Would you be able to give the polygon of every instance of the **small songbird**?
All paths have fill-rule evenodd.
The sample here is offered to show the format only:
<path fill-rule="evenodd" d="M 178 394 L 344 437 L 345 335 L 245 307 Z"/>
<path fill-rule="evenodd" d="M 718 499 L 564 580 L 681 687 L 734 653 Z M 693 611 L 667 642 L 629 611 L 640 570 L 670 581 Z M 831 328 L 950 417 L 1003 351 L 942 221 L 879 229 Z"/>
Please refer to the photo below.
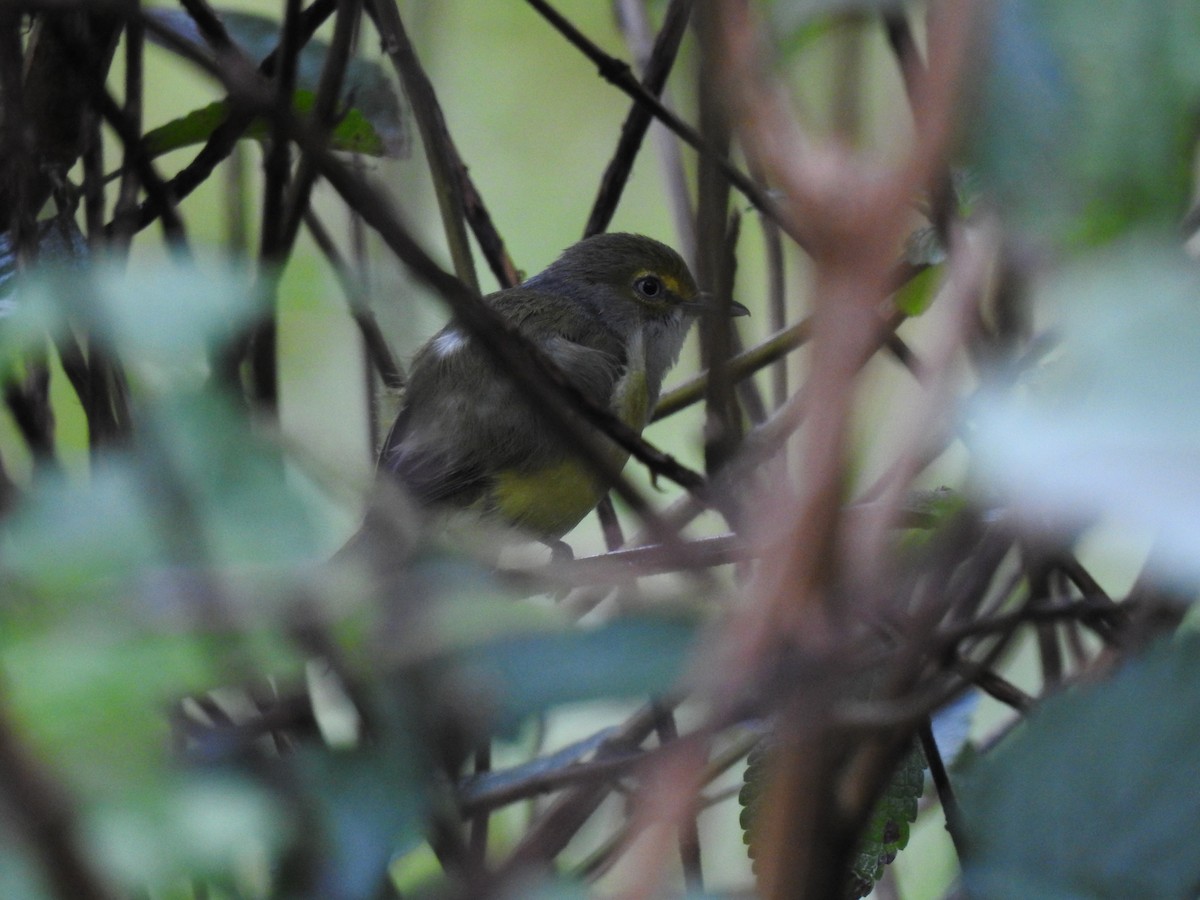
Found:
<path fill-rule="evenodd" d="M 596 507 L 608 487 L 586 463 L 573 454 L 554 428 L 525 400 L 513 382 L 497 369 L 485 351 L 456 324 L 448 324 L 421 348 L 413 363 L 399 414 L 381 448 L 379 470 L 394 475 L 414 498 L 424 506 L 469 509 L 519 529 L 531 537 L 552 545 Z M 488 295 L 484 300 L 560 368 L 568 381 L 637 432 L 645 428 L 659 396 L 665 373 L 675 362 L 695 316 L 717 307 L 700 294 L 685 261 L 667 245 L 640 235 L 616 233 L 592 236 L 566 249 L 548 268 L 517 286 Z M 610 442 L 603 445 L 618 469 L 628 454 Z M 732 315 L 747 315 L 744 305 L 732 303 Z"/>

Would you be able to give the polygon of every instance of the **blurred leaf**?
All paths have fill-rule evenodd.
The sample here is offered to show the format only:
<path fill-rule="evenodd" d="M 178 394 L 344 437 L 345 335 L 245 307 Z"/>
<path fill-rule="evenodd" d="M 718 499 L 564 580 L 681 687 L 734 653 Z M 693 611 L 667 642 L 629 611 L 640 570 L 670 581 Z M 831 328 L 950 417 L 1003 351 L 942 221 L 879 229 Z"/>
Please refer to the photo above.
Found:
<path fill-rule="evenodd" d="M 90 595 L 97 599 L 125 586 L 130 575 L 158 560 L 158 534 L 135 469 L 124 463 L 113 460 L 98 462 L 86 487 L 72 484 L 64 475 L 45 480 L 38 491 L 30 494 L 9 525 L 4 546 L 5 571 L 41 598 L 67 599 L 79 595 Z M 30 612 L 58 614 L 59 608 L 35 607 Z"/>
<path fill-rule="evenodd" d="M 1033 524 L 1071 531 L 1103 515 L 1127 528 L 1152 530 L 1158 537 L 1159 562 L 1173 576 L 1200 584 L 1200 422 L 1194 402 L 1200 394 L 1200 274 L 1193 263 L 1167 244 L 1133 240 L 1081 260 L 1041 284 L 1037 292 L 1046 314 L 1059 319 L 1062 343 L 1049 362 L 1025 376 L 1019 390 L 1009 392 L 1004 378 L 974 408 L 972 446 L 987 487 L 1011 499 Z"/>
<path fill-rule="evenodd" d="M 1192 897 L 1200 881 L 1200 860 L 1195 851 L 1195 836 L 1200 826 L 1200 796 L 1194 781 L 1200 762 L 1200 638 L 1189 634 L 1176 641 L 1160 643 L 1109 681 L 1046 700 L 1020 729 L 970 769 L 960 796 L 968 833 L 965 878 L 972 898 L 1071 898 Z"/>
<path fill-rule="evenodd" d="M 354 109 L 361 122 L 354 129 L 358 136 L 351 141 L 365 141 L 367 130 L 371 133 L 370 143 L 379 147 L 378 154 L 399 158 L 407 154 L 409 141 L 398 98 L 386 71 L 377 61 L 352 58 L 347 68 L 343 85 L 343 102 Z M 279 20 L 242 12 L 221 9 L 219 15 L 230 36 L 253 60 L 261 61 L 278 45 L 280 37 Z M 329 49 L 327 41 L 315 38 L 307 43 L 298 60 L 295 86 L 310 95 L 316 91 Z M 191 18 L 183 11 L 156 9 L 147 13 L 206 53 L 209 46 L 199 34 Z M 355 149 L 349 145 L 338 149 Z"/>
<path fill-rule="evenodd" d="M 320 561 L 322 551 L 300 495 L 291 483 L 296 474 L 285 471 L 279 450 L 253 431 L 243 415 L 221 399 L 210 394 L 179 395 L 159 404 L 154 424 L 160 429 L 157 436 L 161 446 L 170 453 L 176 476 L 182 478 L 209 541 L 209 557 L 215 564 L 260 569 L 282 564 Z"/>
<path fill-rule="evenodd" d="M 168 726 L 165 713 L 170 703 L 184 694 L 212 685 L 218 678 L 229 674 L 220 668 L 215 638 L 190 635 L 149 635 L 132 633 L 130 628 L 106 623 L 82 610 L 80 620 L 43 633 L 5 641 L 0 657 L 13 714 L 38 751 L 89 797 L 120 797 L 154 785 L 168 766 Z"/>
<path fill-rule="evenodd" d="M 914 229 L 907 237 L 904 250 L 904 262 L 915 267 L 923 267 L 896 292 L 893 299 L 897 309 L 910 316 L 917 316 L 924 312 L 933 300 L 940 279 L 935 268 L 945 262 L 946 254 L 935 228 L 931 224 Z"/>
<path fill-rule="evenodd" d="M 988 63 L 980 90 L 969 153 L 984 182 L 997 194 L 1002 210 L 1024 223 L 1070 239 L 1096 243 L 1139 224 L 1173 222 L 1181 215 L 1189 198 L 1191 146 L 1195 136 L 1194 112 L 1200 96 L 1200 13 L 1188 0 L 1113 0 L 1100 15 L 1091 0 L 1005 0 L 994 5 L 987 51 Z"/>
<path fill-rule="evenodd" d="M 118 261 L 67 262 L 57 259 L 39 267 L 16 285 L 4 330 L 0 330 L 0 353 L 6 361 L 18 358 L 31 346 L 40 346 L 47 334 L 63 334 L 73 327 L 82 327 L 114 349 L 144 382 L 176 384 L 182 380 L 199 381 L 208 370 L 207 354 L 211 340 L 231 334 L 250 321 L 256 311 L 246 273 L 218 264 L 200 266 L 193 263 L 158 261 L 128 267 Z"/>
<path fill-rule="evenodd" d="M 342 753 L 311 752 L 301 755 L 301 769 L 306 785 L 317 800 L 324 843 L 316 895 L 331 900 L 359 900 L 378 896 L 378 888 L 387 875 L 389 860 L 416 847 L 424 840 L 424 826 L 428 801 L 426 794 L 427 770 L 419 764 L 411 750 L 393 743 Z"/>
<path fill-rule="evenodd" d="M 158 156 L 183 147 L 199 144 L 208 140 L 214 130 L 224 122 L 229 113 L 229 104 L 225 101 L 218 101 L 195 110 L 147 132 L 144 137 L 144 143 L 150 156 Z M 388 155 L 388 145 L 358 108 L 350 108 L 343 115 L 331 133 L 329 147 L 334 150 L 357 153 L 378 157 Z M 293 108 L 297 114 L 306 115 L 313 109 L 315 95 L 309 90 L 296 90 L 293 99 Z M 271 129 L 259 118 L 244 133 L 244 137 L 259 141 L 269 139 Z"/>
<path fill-rule="evenodd" d="M 43 874 L 35 863 L 26 846 L 7 828 L 0 824 L 0 897 L 11 898 L 15 900 L 38 900 L 52 896 L 45 884 Z"/>
<path fill-rule="evenodd" d="M 65 478 L 46 482 L 28 497 L 11 521 L 5 545 L 5 571 L 41 598 L 108 595 L 124 603 L 131 615 L 139 598 L 154 605 L 149 609 L 137 607 L 139 616 L 151 611 L 160 618 L 179 611 L 187 621 L 196 614 L 175 606 L 190 599 L 207 575 L 188 571 L 196 567 L 226 568 L 241 577 L 263 576 L 254 586 L 261 592 L 284 575 L 281 565 L 317 561 L 321 550 L 304 505 L 288 481 L 277 451 L 252 433 L 243 418 L 218 399 L 204 395 L 184 395 L 161 402 L 143 415 L 144 433 L 156 451 L 126 450 L 97 461 L 87 485 L 77 485 Z M 292 572 L 293 579 L 310 577 L 302 570 Z"/>
<path fill-rule="evenodd" d="M 158 790 L 115 796 L 90 808 L 85 816 L 84 835 L 93 854 L 105 868 L 131 890 L 163 887 L 182 877 L 229 880 L 256 871 L 260 880 L 267 882 L 271 863 L 290 837 L 293 824 L 283 813 L 283 809 L 262 787 L 246 778 L 227 773 L 181 773 L 165 780 Z"/>
<path fill-rule="evenodd" d="M 38 222 L 38 238 L 37 247 L 38 259 L 42 264 L 51 263 L 57 266 L 66 267 L 85 264 L 90 252 L 85 237 L 74 220 L 69 218 L 57 217 Z M 17 255 L 9 232 L 0 232 L 0 318 L 10 316 L 17 308 L 11 296 L 16 285 Z"/>
<path fill-rule="evenodd" d="M 941 273 L 937 268 L 931 267 L 923 270 L 904 284 L 893 296 L 894 304 L 899 311 L 910 317 L 916 317 L 925 312 L 932 303 L 941 280 Z"/>
<path fill-rule="evenodd" d="M 625 619 L 598 628 L 505 637 L 453 654 L 444 665 L 445 676 L 477 716 L 490 712 L 496 729 L 502 734 L 512 734 L 526 717 L 564 703 L 615 697 L 642 697 L 662 693 L 675 686 L 683 670 L 696 631 L 692 624 L 662 619 Z"/>

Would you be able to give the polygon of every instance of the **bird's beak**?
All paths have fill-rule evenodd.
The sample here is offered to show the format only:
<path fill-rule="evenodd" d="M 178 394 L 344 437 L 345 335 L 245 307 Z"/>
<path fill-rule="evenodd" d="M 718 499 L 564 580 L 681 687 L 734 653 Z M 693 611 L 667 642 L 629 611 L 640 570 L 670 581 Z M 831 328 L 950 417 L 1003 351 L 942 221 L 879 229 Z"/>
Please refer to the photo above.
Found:
<path fill-rule="evenodd" d="M 679 305 L 686 311 L 694 315 L 710 314 L 719 314 L 723 312 L 722 305 L 718 299 L 710 294 L 702 292 L 696 295 L 692 300 L 683 302 Z M 746 306 L 734 300 L 730 300 L 727 308 L 729 317 L 735 317 L 750 316 L 750 311 Z"/>

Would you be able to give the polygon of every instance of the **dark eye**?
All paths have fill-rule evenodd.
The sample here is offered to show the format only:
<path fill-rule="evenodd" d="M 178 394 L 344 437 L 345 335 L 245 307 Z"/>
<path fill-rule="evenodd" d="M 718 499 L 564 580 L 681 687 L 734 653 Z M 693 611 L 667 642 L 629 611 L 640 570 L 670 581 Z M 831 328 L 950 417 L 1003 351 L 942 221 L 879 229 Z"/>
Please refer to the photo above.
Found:
<path fill-rule="evenodd" d="M 660 296 L 664 290 L 662 282 L 657 277 L 650 275 L 638 277 L 634 284 L 635 289 L 643 296 L 649 298 L 654 298 Z"/>

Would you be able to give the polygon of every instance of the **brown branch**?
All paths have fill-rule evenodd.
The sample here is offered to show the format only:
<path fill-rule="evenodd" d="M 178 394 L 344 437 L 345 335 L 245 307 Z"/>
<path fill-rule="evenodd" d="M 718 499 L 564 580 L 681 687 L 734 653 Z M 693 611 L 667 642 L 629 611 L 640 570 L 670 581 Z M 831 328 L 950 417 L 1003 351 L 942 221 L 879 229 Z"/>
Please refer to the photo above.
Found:
<path fill-rule="evenodd" d="M 606 783 L 578 787 L 558 798 L 531 826 L 508 858 L 497 870 L 496 879 L 502 884 L 523 876 L 530 870 L 540 869 L 560 853 L 591 816 L 610 792 Z M 623 756 L 636 750 L 655 728 L 665 708 L 659 704 L 649 704 L 627 721 L 600 745 L 596 753 L 596 760 L 610 759 L 615 755 Z"/>

